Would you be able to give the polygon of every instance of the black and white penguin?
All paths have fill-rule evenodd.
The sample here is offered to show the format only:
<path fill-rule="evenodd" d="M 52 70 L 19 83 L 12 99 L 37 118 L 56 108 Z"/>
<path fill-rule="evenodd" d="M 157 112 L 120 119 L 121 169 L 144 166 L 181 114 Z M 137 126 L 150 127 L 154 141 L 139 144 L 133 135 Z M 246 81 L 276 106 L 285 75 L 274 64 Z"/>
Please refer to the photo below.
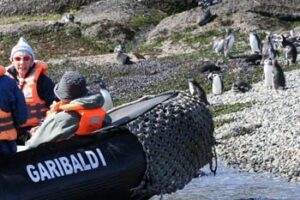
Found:
<path fill-rule="evenodd" d="M 295 37 L 295 33 L 294 29 L 291 29 L 289 32 L 289 37 L 291 38 Z"/>
<path fill-rule="evenodd" d="M 62 21 L 65 23 L 74 23 L 75 19 L 74 15 L 69 13 L 65 14 L 62 18 Z"/>
<path fill-rule="evenodd" d="M 98 80 L 96 81 L 92 81 L 90 85 L 93 87 L 96 87 L 97 89 L 103 97 L 104 98 L 104 102 L 102 106 L 103 107 L 105 111 L 107 111 L 113 108 L 114 106 L 111 95 L 110 94 L 110 93 L 105 84 L 102 80 Z"/>
<path fill-rule="evenodd" d="M 251 49 L 251 53 L 254 54 L 261 54 L 262 46 L 262 45 L 261 41 L 256 32 L 257 31 L 250 31 L 249 36 L 249 40 Z"/>
<path fill-rule="evenodd" d="M 232 86 L 232 91 L 236 93 L 240 93 L 240 92 L 244 93 L 247 92 L 252 88 L 251 85 L 245 82 L 241 81 L 239 81 L 235 82 Z"/>
<path fill-rule="evenodd" d="M 271 33 L 269 32 L 267 32 L 267 34 L 263 43 L 262 50 L 262 59 L 261 63 L 264 64 L 264 60 L 270 58 L 274 59 L 276 57 L 277 53 L 275 48 L 275 44 L 274 46 L 272 38 L 271 35 Z"/>
<path fill-rule="evenodd" d="M 115 47 L 114 51 L 116 54 L 116 59 L 118 62 L 119 63 L 123 65 L 132 64 L 134 64 L 134 62 L 132 62 L 130 57 L 124 53 L 124 51 L 121 45 L 119 45 Z"/>
<path fill-rule="evenodd" d="M 209 9 L 201 16 L 200 16 L 198 24 L 199 26 L 203 26 L 212 21 L 216 16 L 217 15 L 213 15 Z"/>
<path fill-rule="evenodd" d="M 100 92 L 104 99 L 104 102 L 103 107 L 105 111 L 107 111 L 113 108 L 114 107 L 112 99 L 109 91 L 106 86 L 102 81 L 99 86 L 100 86 Z"/>
<path fill-rule="evenodd" d="M 222 79 L 220 75 L 216 73 L 211 73 L 208 75 L 208 79 L 212 81 L 212 93 L 216 95 L 218 95 L 222 94 L 223 90 L 223 83 Z"/>
<path fill-rule="evenodd" d="M 290 42 L 287 40 L 286 39 L 282 34 L 279 39 L 279 41 L 280 41 L 283 48 L 284 48 L 285 56 L 286 61 L 288 65 L 291 63 L 295 64 L 297 59 L 297 49 L 294 44 Z"/>
<path fill-rule="evenodd" d="M 220 3 L 222 3 L 222 0 L 199 0 L 198 2 L 198 6 L 202 8 L 203 9 L 205 9 L 210 6 Z"/>
<path fill-rule="evenodd" d="M 279 89 L 284 90 L 286 86 L 286 82 L 284 73 L 281 67 L 276 59 L 273 59 L 272 62 L 273 77 L 274 85 L 274 89 Z"/>
<path fill-rule="evenodd" d="M 213 63 L 209 63 L 207 64 L 206 64 L 202 66 L 201 65 L 200 71 L 201 73 L 205 73 L 207 72 L 211 73 L 212 72 L 217 72 L 221 71 L 221 67 L 220 67 Z"/>
<path fill-rule="evenodd" d="M 259 65 L 262 59 L 262 55 L 260 54 L 250 54 L 252 55 L 247 55 L 244 59 L 245 62 L 250 64 L 253 65 Z"/>
<path fill-rule="evenodd" d="M 224 46 L 225 40 L 222 38 L 218 38 L 214 40 L 213 43 L 213 51 L 219 55 L 221 54 L 224 48 Z"/>
<path fill-rule="evenodd" d="M 273 69 L 272 58 L 268 58 L 264 60 L 264 84 L 267 89 L 271 89 L 274 88 L 274 84 Z"/>
<path fill-rule="evenodd" d="M 234 43 L 235 39 L 234 35 L 231 29 L 226 29 L 226 35 L 224 43 L 224 56 L 227 57 L 229 52 L 232 47 Z"/>
<path fill-rule="evenodd" d="M 191 78 L 192 79 L 188 79 L 188 84 L 190 93 L 194 96 L 195 95 L 199 96 L 202 102 L 206 104 L 207 105 L 209 105 L 209 102 L 208 102 L 205 90 L 203 89 L 195 79 Z"/>

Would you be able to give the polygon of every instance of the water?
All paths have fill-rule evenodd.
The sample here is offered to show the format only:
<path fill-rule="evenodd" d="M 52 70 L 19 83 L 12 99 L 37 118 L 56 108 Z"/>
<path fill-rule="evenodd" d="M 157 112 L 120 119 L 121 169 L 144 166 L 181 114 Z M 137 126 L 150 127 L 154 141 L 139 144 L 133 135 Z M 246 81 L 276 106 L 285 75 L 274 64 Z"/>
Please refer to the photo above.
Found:
<path fill-rule="evenodd" d="M 210 175 L 193 179 L 184 189 L 172 194 L 163 196 L 163 200 L 242 200 L 291 200 L 300 200 L 300 184 L 290 183 L 284 180 L 277 178 L 272 178 L 259 174 L 243 172 L 239 172 L 236 170 L 225 167 L 219 162 L 217 174 L 216 176 L 211 175 L 206 167 L 203 171 L 204 171 Z M 153 200 L 159 200 L 160 196 L 156 196 L 150 199 Z"/>

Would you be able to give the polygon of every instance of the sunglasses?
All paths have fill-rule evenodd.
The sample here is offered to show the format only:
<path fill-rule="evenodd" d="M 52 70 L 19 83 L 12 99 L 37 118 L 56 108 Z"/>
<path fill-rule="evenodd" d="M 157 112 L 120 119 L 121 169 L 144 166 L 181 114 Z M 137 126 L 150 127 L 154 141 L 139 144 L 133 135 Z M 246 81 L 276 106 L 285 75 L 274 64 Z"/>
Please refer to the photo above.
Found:
<path fill-rule="evenodd" d="M 29 56 L 25 56 L 23 57 L 18 56 L 14 57 L 14 60 L 17 61 L 21 61 L 23 58 L 24 61 L 28 61 L 32 58 Z"/>

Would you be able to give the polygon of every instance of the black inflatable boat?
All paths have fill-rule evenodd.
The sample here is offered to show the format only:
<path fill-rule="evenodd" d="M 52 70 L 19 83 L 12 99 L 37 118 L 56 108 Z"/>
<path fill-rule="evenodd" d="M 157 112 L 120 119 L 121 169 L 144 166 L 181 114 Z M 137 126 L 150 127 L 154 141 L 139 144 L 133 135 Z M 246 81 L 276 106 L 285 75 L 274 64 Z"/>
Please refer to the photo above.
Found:
<path fill-rule="evenodd" d="M 211 161 L 212 157 L 212 148 L 214 141 L 212 134 L 213 130 L 212 119 L 206 106 L 196 97 L 192 97 L 181 92 L 168 92 L 168 93 L 143 98 L 137 101 L 119 107 L 109 112 L 112 120 L 111 125 L 96 132 L 92 136 L 74 137 L 69 140 L 56 143 L 51 142 L 43 144 L 36 148 L 18 153 L 12 156 L 0 158 L 0 200 L 44 200 L 81 200 L 85 199 L 96 200 L 112 199 L 116 200 L 137 199 L 147 199 L 156 194 L 169 193 L 181 188 L 190 181 L 198 169 Z M 183 125 L 178 132 L 173 126 L 178 123 L 179 118 L 185 122 L 187 127 Z M 161 113 L 171 120 L 162 121 L 157 121 Z M 196 120 L 200 125 L 193 128 Z M 188 159 L 183 151 L 190 155 Z M 151 116 L 156 121 L 151 123 Z M 184 156 L 182 160 L 176 159 Z M 172 134 L 178 135 L 173 138 Z M 175 114 L 169 111 L 174 110 Z M 191 108 L 192 112 L 187 111 Z"/>

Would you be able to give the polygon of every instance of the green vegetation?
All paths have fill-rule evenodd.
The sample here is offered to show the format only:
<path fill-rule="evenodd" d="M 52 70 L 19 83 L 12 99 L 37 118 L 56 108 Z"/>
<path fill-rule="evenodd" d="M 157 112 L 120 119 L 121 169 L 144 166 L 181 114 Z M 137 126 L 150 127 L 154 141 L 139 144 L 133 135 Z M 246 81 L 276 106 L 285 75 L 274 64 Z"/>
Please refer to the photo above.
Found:
<path fill-rule="evenodd" d="M 298 64 L 293 64 L 285 66 L 284 65 L 283 70 L 286 71 L 299 70 L 300 69 L 300 65 Z"/>
<path fill-rule="evenodd" d="M 123 77 L 127 77 L 134 76 L 136 73 L 132 71 L 127 70 L 125 71 L 118 71 L 114 72 L 111 74 L 111 78 Z"/>
<path fill-rule="evenodd" d="M 248 35 L 249 34 L 239 32 L 235 32 L 234 34 L 235 38 L 235 43 L 230 51 L 231 56 L 232 55 L 236 55 L 245 54 L 245 52 L 250 50 L 250 46 L 248 40 L 249 42 Z"/>
<path fill-rule="evenodd" d="M 233 104 L 217 105 L 212 105 L 211 104 L 210 109 L 212 112 L 214 117 L 220 116 L 221 115 L 228 114 L 230 113 L 239 111 L 252 106 L 253 104 L 252 102 L 248 102 L 246 103 L 239 103 Z"/>
<path fill-rule="evenodd" d="M 223 37 L 225 35 L 225 31 L 215 30 L 211 30 L 197 34 L 192 33 L 193 28 L 189 28 L 184 31 L 180 32 L 173 33 L 168 36 L 164 36 L 157 38 L 154 42 L 145 44 L 139 47 L 138 50 L 139 52 L 148 53 L 154 53 L 159 51 L 162 46 L 162 42 L 168 40 L 173 44 L 177 44 L 182 43 L 187 46 L 195 49 L 195 52 L 164 57 L 160 60 L 184 61 L 195 60 L 200 60 L 206 58 L 206 59 L 215 60 L 221 57 L 212 51 L 212 43 L 211 41 L 215 38 Z M 244 33 L 236 32 L 235 34 L 236 42 L 236 46 L 235 44 L 230 52 L 232 54 L 242 54 L 250 48 L 247 42 L 248 40 L 248 35 Z"/>
<path fill-rule="evenodd" d="M 147 43 L 143 44 L 138 47 L 138 52 L 148 53 L 152 53 L 159 52 L 163 41 L 169 41 L 174 44 L 178 44 L 181 42 L 187 46 L 189 46 L 195 49 L 196 51 L 192 53 L 177 55 L 172 56 L 163 58 L 162 60 L 175 60 L 180 61 L 191 60 L 197 58 L 199 59 L 204 57 L 209 58 L 213 58 L 214 60 L 217 56 L 216 54 L 212 52 L 211 47 L 211 41 L 213 37 L 218 37 L 222 36 L 222 32 L 217 30 L 212 30 L 205 32 L 201 33 L 198 35 L 191 33 L 193 30 L 197 28 L 198 27 L 191 27 L 181 32 L 172 33 L 171 35 L 167 36 L 163 36 L 156 38 L 155 41 L 150 42 L 152 43 Z M 200 47 L 195 47 L 195 46 L 199 46 Z"/>
<path fill-rule="evenodd" d="M 2 17 L 0 19 L 0 24 L 2 25 L 7 24 L 11 24 L 25 22 L 35 22 L 52 21 L 56 21 L 60 19 L 61 19 L 62 15 L 55 14 L 51 14 L 51 15 L 32 16 L 28 17 L 29 16 L 20 16 Z"/>
<path fill-rule="evenodd" d="M 292 27 L 291 22 L 280 19 L 276 17 L 266 16 L 265 15 L 264 21 L 265 22 L 258 25 L 260 25 L 262 29 L 268 30 L 272 32 L 277 30 L 280 29 L 284 30 L 288 30 Z"/>
<path fill-rule="evenodd" d="M 138 48 L 138 52 L 147 53 L 151 53 L 156 52 L 160 49 L 159 48 L 163 47 L 162 46 L 161 40 L 160 42 L 159 40 L 154 42 L 147 44 L 149 43 L 147 43 L 143 45 Z"/>
<path fill-rule="evenodd" d="M 249 102 L 245 103 L 228 104 L 222 105 L 210 105 L 210 109 L 212 113 L 214 118 L 218 116 L 224 115 L 243 110 L 243 109 L 251 107 L 254 103 L 252 102 Z M 235 120 L 232 118 L 228 119 L 217 119 L 219 120 L 214 119 L 214 124 L 215 128 L 217 128 L 222 126 L 225 124 L 233 122 Z"/>
<path fill-rule="evenodd" d="M 128 21 L 128 25 L 133 27 L 134 28 L 143 28 L 147 27 L 151 25 L 157 25 L 162 19 L 166 17 L 166 15 L 165 14 L 161 14 L 159 15 L 147 15 L 149 16 L 141 15 L 137 15 L 131 18 L 129 22 Z"/>
<path fill-rule="evenodd" d="M 182 39 L 182 41 L 186 44 L 191 46 L 196 43 L 205 44 L 210 44 L 214 36 L 215 37 L 221 37 L 223 36 L 223 32 L 219 30 L 210 30 L 206 32 L 202 32 L 197 35 L 191 34 L 191 33 L 183 35 L 180 35 L 180 37 L 178 37 L 178 39 Z M 177 40 L 177 38 L 175 39 Z"/>
<path fill-rule="evenodd" d="M 291 22 L 291 27 L 293 28 L 300 27 L 300 21 L 295 21 Z"/>
<path fill-rule="evenodd" d="M 37 59 L 42 60 L 47 60 L 51 58 L 62 58 L 70 56 L 81 56 L 90 55 L 101 54 L 107 51 L 107 46 L 104 45 L 98 46 L 96 42 L 92 41 L 87 38 L 81 37 L 80 30 L 75 27 L 62 26 L 64 27 L 52 27 L 57 29 L 56 31 L 44 30 L 24 30 L 23 35 L 34 49 Z M 12 48 L 17 42 L 20 36 L 14 35 L 10 35 L 8 36 L 4 36 L 0 38 L 0 49 L 3 49 L 0 52 L 0 58 L 2 61 L 1 65 L 6 65 L 10 63 L 8 59 Z"/>
<path fill-rule="evenodd" d="M 225 124 L 230 123 L 234 121 L 234 119 L 230 118 L 230 119 L 216 120 L 214 120 L 214 127 L 217 128 L 218 128 L 224 125 Z"/>

